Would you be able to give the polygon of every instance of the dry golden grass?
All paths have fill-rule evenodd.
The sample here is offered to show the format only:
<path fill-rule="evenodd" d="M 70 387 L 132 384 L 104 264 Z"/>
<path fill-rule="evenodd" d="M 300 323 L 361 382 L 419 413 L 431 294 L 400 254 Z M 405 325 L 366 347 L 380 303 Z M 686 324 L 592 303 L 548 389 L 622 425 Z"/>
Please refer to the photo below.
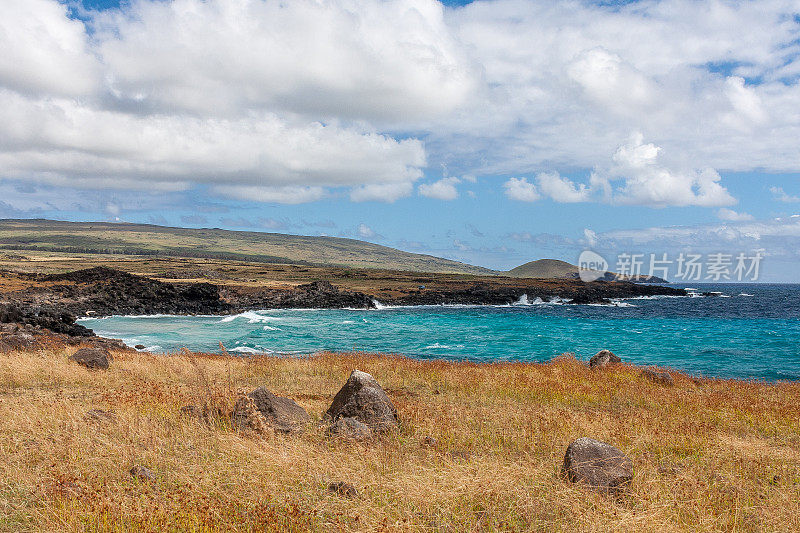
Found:
<path fill-rule="evenodd" d="M 323 354 L 309 359 L 271 358 L 243 359 L 207 356 L 119 353 L 109 372 L 91 372 L 66 360 L 72 350 L 0 355 L 0 529 L 50 531 L 264 531 L 482 531 L 486 530 L 601 531 L 800 531 L 800 384 L 769 385 L 726 381 L 695 381 L 675 373 L 676 387 L 667 388 L 645 381 L 633 366 L 592 373 L 576 360 L 563 357 L 550 364 L 473 364 L 419 361 L 366 354 Z M 404 425 L 380 443 L 360 444 L 328 439 L 316 424 L 301 436 L 260 436 L 238 433 L 221 416 L 203 420 L 180 415 L 182 405 L 207 403 L 213 409 L 229 410 L 238 390 L 263 385 L 278 394 L 292 397 L 318 419 L 354 367 L 372 373 L 394 400 Z M 616 500 L 567 483 L 558 474 L 567 443 L 584 435 L 612 443 L 630 455 L 637 471 L 629 493 Z M 327 491 L 328 482 L 351 481 L 361 496 L 348 500 Z M 136 482 L 127 471 L 136 463 L 152 468 L 158 478 L 152 482 Z M 92 408 L 115 412 L 114 421 L 86 420 L 85 413 Z M 428 435 L 438 441 L 433 448 L 422 443 Z"/>

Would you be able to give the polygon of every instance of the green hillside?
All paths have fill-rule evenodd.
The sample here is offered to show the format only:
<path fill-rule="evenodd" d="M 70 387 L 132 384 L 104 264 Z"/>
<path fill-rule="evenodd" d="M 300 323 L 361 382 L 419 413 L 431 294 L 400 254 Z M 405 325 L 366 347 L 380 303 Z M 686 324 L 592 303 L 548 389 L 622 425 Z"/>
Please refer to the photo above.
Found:
<path fill-rule="evenodd" d="M 0 220 L 0 249 L 5 251 L 18 250 L 30 250 L 84 254 L 114 254 L 206 258 L 269 263 L 286 263 L 322 266 L 341 266 L 357 268 L 375 268 L 438 273 L 454 273 L 480 275 L 494 275 L 495 271 L 433 256 L 411 253 L 359 240 L 328 237 L 319 237 L 213 229 L 197 229 L 175 228 L 141 224 L 94 222 L 67 222 L 35 219 L 31 220 Z"/>

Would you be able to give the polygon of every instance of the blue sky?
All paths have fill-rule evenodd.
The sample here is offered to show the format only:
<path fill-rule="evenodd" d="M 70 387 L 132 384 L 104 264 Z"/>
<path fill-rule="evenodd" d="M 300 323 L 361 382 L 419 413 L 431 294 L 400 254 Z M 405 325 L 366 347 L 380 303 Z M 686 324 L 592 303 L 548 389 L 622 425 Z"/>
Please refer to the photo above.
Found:
<path fill-rule="evenodd" d="M 87 12 L 54 0 L 12 0 L 0 29 L 0 45 L 9 52 L 0 65 L 0 216 L 122 221 L 351 237 L 496 268 L 508 268 L 542 256 L 574 261 L 583 249 L 594 248 L 611 260 L 619 253 L 742 252 L 764 249 L 764 280 L 793 281 L 800 257 L 800 193 L 800 18 L 789 2 L 707 4 L 684 1 L 591 3 L 514 0 L 440 3 L 424 0 L 277 3 L 259 0 L 107 1 L 83 1 Z"/>

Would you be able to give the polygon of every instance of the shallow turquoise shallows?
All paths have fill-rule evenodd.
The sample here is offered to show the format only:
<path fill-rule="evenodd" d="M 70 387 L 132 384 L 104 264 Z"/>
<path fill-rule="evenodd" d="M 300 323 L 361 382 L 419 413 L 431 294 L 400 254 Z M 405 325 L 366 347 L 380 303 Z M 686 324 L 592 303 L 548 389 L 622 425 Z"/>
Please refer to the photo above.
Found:
<path fill-rule="evenodd" d="M 172 316 L 112 317 L 79 321 L 100 335 L 123 339 L 128 345 L 145 345 L 149 351 L 170 352 L 186 348 L 196 351 L 220 352 L 220 341 L 228 351 L 246 354 L 306 354 L 326 350 L 338 351 L 359 350 L 399 354 L 420 358 L 483 361 L 545 361 L 564 352 L 573 352 L 584 359 L 607 347 L 631 363 L 671 367 L 698 375 L 774 381 L 800 379 L 800 285 L 695 285 L 699 291 L 719 291 L 718 296 L 664 297 L 618 301 L 613 306 L 567 305 L 560 302 L 521 302 L 512 306 L 437 306 L 356 310 L 277 310 L 253 311 L 227 317 L 211 316 L 178 317 Z"/>

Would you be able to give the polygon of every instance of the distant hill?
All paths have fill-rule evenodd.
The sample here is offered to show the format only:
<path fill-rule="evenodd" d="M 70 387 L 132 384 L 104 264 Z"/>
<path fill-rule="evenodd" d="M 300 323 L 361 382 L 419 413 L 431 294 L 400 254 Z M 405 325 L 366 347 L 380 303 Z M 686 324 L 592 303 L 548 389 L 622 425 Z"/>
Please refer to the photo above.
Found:
<path fill-rule="evenodd" d="M 526 278 L 576 278 L 578 275 L 578 267 L 564 261 L 552 259 L 542 259 L 526 263 L 508 271 L 506 275 L 513 277 Z"/>
<path fill-rule="evenodd" d="M 521 278 L 558 278 L 575 279 L 579 278 L 579 271 L 578 267 L 564 261 L 552 259 L 541 259 L 526 263 L 508 271 L 504 275 Z M 654 276 L 639 275 L 634 281 L 641 283 L 668 283 L 664 279 Z M 611 281 L 617 278 L 617 274 L 613 272 L 607 272 L 600 279 Z"/>
<path fill-rule="evenodd" d="M 28 220 L 8 220 L 0 220 L 0 250 L 31 250 L 85 254 L 114 254 L 164 256 L 217 259 L 256 262 L 387 269 L 425 272 L 482 275 L 498 275 L 495 271 L 433 256 L 407 252 L 363 241 L 343 238 L 306 236 L 214 229 L 190 229 L 141 224 L 97 222 L 67 222 L 38 219 Z"/>

